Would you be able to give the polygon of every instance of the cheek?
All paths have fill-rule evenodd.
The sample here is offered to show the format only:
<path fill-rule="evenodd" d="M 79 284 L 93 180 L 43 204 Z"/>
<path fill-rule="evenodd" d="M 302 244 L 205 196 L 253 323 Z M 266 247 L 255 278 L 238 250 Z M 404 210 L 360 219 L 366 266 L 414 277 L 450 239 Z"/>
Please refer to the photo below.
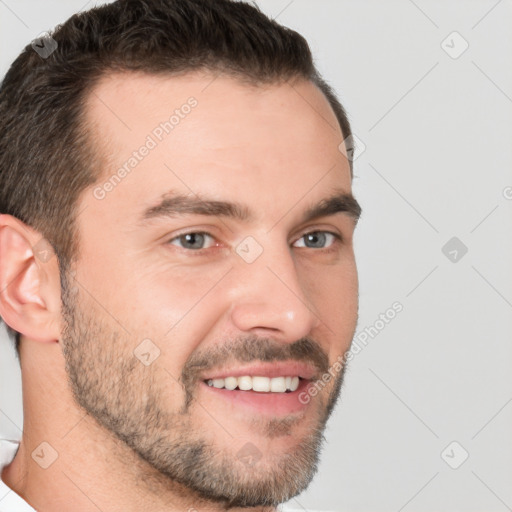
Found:
<path fill-rule="evenodd" d="M 328 308 L 331 303 L 339 312 L 339 307 L 343 304 L 343 310 L 348 308 L 353 310 L 354 304 L 357 308 L 358 284 L 357 268 L 353 257 L 349 257 L 343 261 L 330 265 L 314 266 L 305 266 L 302 271 L 302 280 L 310 297 L 307 297 L 313 301 L 316 306 Z"/>
<path fill-rule="evenodd" d="M 358 278 L 355 260 L 352 258 L 341 264 L 326 267 L 320 271 L 306 275 L 308 286 L 309 299 L 320 317 L 326 326 L 325 336 L 331 340 L 330 344 L 332 355 L 336 355 L 348 349 L 356 328 L 358 312 Z"/>
<path fill-rule="evenodd" d="M 207 271 L 197 268 L 187 268 L 183 266 L 172 268 L 146 268 L 144 273 L 140 273 L 131 280 L 131 291 L 127 289 L 118 292 L 119 296 L 125 297 L 125 302 L 115 305 L 132 336 L 142 339 L 149 338 L 157 345 L 161 352 L 161 361 L 177 377 L 189 356 L 206 338 L 221 317 L 223 304 L 217 293 L 225 271 L 211 268 Z"/>
<path fill-rule="evenodd" d="M 222 269 L 209 269 L 163 264 L 133 264 L 132 268 L 128 265 L 118 266 L 107 282 L 97 283 L 105 306 L 119 321 L 129 332 L 159 339 L 172 337 L 185 325 L 194 324 L 191 319 L 197 319 L 198 312 L 203 312 L 208 303 L 208 298 L 223 275 Z M 137 267 L 137 272 L 132 271 Z"/>

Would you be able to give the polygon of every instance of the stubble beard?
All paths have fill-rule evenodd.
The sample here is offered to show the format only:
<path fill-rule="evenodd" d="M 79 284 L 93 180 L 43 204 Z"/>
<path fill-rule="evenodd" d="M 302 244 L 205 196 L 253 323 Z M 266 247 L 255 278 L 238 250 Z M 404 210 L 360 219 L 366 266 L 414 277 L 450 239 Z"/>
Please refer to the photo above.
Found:
<path fill-rule="evenodd" d="M 133 343 L 121 328 L 115 329 L 87 314 L 87 307 L 77 308 L 78 296 L 69 293 L 70 285 L 63 277 L 62 310 L 64 324 L 62 343 L 67 372 L 74 399 L 103 429 L 130 448 L 138 457 L 140 464 L 139 472 L 157 472 L 160 485 L 152 487 L 152 492 L 162 493 L 184 489 L 201 500 L 229 507 L 277 506 L 297 495 L 307 488 L 317 470 L 325 426 L 341 391 L 344 369 L 337 376 L 328 397 L 318 406 L 318 422 L 292 449 L 277 456 L 263 456 L 255 465 L 249 465 L 226 448 L 217 444 L 200 425 L 195 424 L 193 416 L 197 383 L 186 370 L 186 364 L 180 379 L 183 389 L 180 408 L 177 404 L 172 412 L 162 401 L 171 377 L 156 364 L 146 367 L 133 354 Z M 267 420 L 256 421 L 257 425 L 248 426 L 271 439 L 289 434 L 295 420 L 288 418 Z M 161 481 L 168 484 L 166 489 L 162 489 Z"/>

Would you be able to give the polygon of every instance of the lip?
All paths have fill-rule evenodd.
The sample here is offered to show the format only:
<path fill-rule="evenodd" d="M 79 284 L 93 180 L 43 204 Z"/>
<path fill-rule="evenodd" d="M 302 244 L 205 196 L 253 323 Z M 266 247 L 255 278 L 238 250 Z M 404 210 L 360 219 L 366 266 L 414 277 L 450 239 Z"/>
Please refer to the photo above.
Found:
<path fill-rule="evenodd" d="M 295 361 L 284 361 L 275 363 L 260 363 L 248 365 L 240 365 L 212 370 L 202 375 L 201 380 L 206 381 L 210 379 L 220 379 L 228 377 L 257 376 L 261 376 L 271 378 L 285 376 L 298 376 L 302 379 L 307 381 L 314 380 L 318 372 L 315 367 L 307 363 Z"/>
<path fill-rule="evenodd" d="M 208 396 L 208 400 L 216 398 L 226 402 L 232 407 L 238 408 L 239 407 L 249 408 L 260 415 L 273 416 L 284 416 L 299 413 L 303 411 L 308 407 L 309 401 L 303 403 L 299 398 L 301 393 L 305 392 L 311 381 L 301 379 L 297 390 L 292 392 L 282 393 L 230 390 L 209 386 L 204 382 L 200 383 L 201 387 Z"/>

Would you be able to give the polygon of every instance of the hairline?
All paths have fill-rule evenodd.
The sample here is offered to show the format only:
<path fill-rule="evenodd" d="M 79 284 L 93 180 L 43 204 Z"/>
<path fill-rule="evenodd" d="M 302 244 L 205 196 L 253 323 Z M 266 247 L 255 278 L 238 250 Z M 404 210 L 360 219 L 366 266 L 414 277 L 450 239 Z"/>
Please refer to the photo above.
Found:
<path fill-rule="evenodd" d="M 310 83 L 320 92 L 336 122 L 334 128 L 328 120 L 324 119 L 333 129 L 338 129 L 343 141 L 351 134 L 345 134 L 335 111 L 329 99 L 316 81 L 314 77 L 308 77 L 298 74 L 289 77 L 283 76 L 276 79 L 262 80 L 255 79 L 248 74 L 238 73 L 227 70 L 221 70 L 212 66 L 177 71 L 160 71 L 134 70 L 127 68 L 105 68 L 99 75 L 93 79 L 84 93 L 80 111 L 80 118 L 77 129 L 85 131 L 89 152 L 94 155 L 93 161 L 85 162 L 85 156 L 80 148 L 80 158 L 83 166 L 89 166 L 89 171 L 95 181 L 90 187 L 98 185 L 101 180 L 107 178 L 116 171 L 116 164 L 110 161 L 107 149 L 96 131 L 101 121 L 91 116 L 90 103 L 98 89 L 105 83 L 129 76 L 138 77 L 160 77 L 164 79 L 181 78 L 189 76 L 207 77 L 212 76 L 217 77 L 229 78 L 240 84 L 249 88 L 258 89 L 288 84 L 292 89 L 295 84 Z M 73 208 L 73 217 L 79 202 L 88 188 L 85 188 L 79 196 Z M 350 177 L 353 181 L 353 162 L 348 158 Z M 92 164 L 96 169 L 91 169 Z"/>

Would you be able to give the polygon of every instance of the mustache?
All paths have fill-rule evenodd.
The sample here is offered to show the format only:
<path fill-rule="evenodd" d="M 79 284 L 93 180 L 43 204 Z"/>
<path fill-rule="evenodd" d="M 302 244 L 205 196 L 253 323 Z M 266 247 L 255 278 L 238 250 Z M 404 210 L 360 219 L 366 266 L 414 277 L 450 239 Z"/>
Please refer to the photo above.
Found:
<path fill-rule="evenodd" d="M 183 367 L 180 379 L 186 392 L 186 401 L 188 405 L 191 399 L 194 385 L 202 373 L 228 363 L 247 363 L 257 361 L 267 362 L 290 361 L 295 361 L 313 364 L 318 373 L 317 377 L 328 372 L 329 362 L 328 356 L 319 344 L 311 338 L 305 337 L 291 343 L 283 343 L 270 338 L 263 338 L 256 336 L 244 336 L 215 347 L 210 347 L 193 353 Z"/>

